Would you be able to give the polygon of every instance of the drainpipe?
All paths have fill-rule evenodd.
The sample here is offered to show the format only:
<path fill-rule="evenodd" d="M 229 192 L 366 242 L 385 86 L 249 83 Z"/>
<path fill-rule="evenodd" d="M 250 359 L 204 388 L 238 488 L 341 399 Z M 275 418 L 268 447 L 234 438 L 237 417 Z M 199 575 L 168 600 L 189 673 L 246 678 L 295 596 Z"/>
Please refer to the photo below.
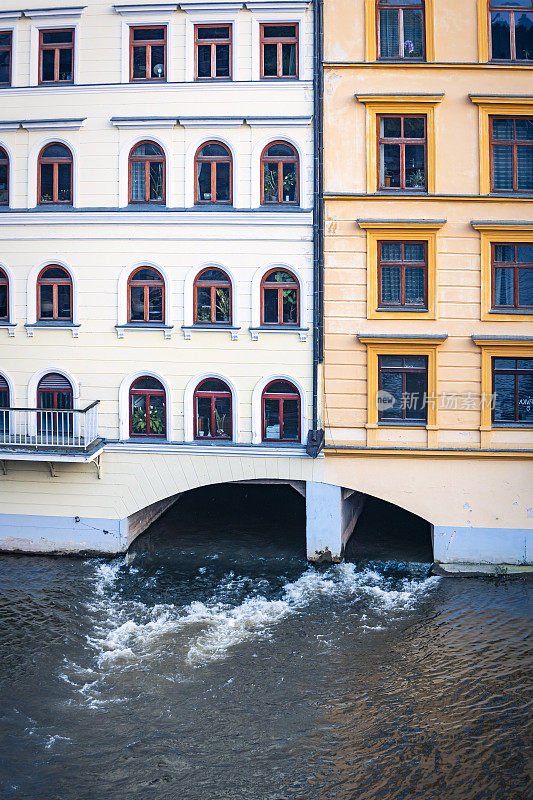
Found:
<path fill-rule="evenodd" d="M 323 361 L 323 66 L 323 11 L 322 0 L 314 0 L 313 10 L 314 20 L 314 64 L 313 86 L 314 108 L 314 181 L 313 204 L 313 377 L 312 430 L 308 431 L 307 452 L 311 457 L 316 458 L 324 446 L 324 430 L 318 428 L 319 378 L 319 366 Z"/>

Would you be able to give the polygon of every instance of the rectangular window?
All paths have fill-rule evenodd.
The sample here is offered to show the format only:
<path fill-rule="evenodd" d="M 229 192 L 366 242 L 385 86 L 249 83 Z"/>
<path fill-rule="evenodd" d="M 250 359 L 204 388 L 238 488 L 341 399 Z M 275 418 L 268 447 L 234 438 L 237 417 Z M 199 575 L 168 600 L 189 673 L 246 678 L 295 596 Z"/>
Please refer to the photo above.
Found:
<path fill-rule="evenodd" d="M 150 27 L 144 27 L 131 26 L 130 31 L 130 81 L 166 81 L 166 44 L 167 30 L 166 26 Z"/>
<path fill-rule="evenodd" d="M 379 379 L 378 418 L 379 422 L 404 422 L 427 423 L 428 387 L 428 356 L 380 355 L 378 361 Z"/>
<path fill-rule="evenodd" d="M 12 31 L 0 31 L 0 86 L 9 86 L 11 82 L 12 44 Z"/>
<path fill-rule="evenodd" d="M 533 310 L 533 244 L 522 244 L 505 243 L 501 244 L 492 244 L 492 308 L 499 310 L 522 309 Z"/>
<path fill-rule="evenodd" d="M 232 25 L 195 25 L 195 61 L 196 65 L 195 76 L 196 80 L 217 79 L 231 79 L 231 54 L 232 44 L 231 37 Z"/>
<path fill-rule="evenodd" d="M 60 83 L 73 83 L 74 57 L 74 29 L 59 29 L 57 30 L 40 30 L 39 35 L 39 84 Z"/>
<path fill-rule="evenodd" d="M 417 190 L 422 191 L 426 190 L 427 184 L 427 137 L 426 133 L 427 123 L 427 116 L 393 115 L 377 115 L 380 166 L 379 189 Z"/>
<path fill-rule="evenodd" d="M 262 24 L 260 28 L 261 50 L 261 78 L 298 78 L 298 24 Z"/>
<path fill-rule="evenodd" d="M 533 0 L 490 0 L 490 20 L 489 18 L 491 59 L 497 61 L 533 61 Z"/>
<path fill-rule="evenodd" d="M 423 0 L 379 0 L 376 7 L 377 15 L 377 21 L 378 51 L 380 59 L 390 59 L 423 60 L 425 56 L 425 49 L 424 45 L 425 33 L 424 4 Z"/>
<path fill-rule="evenodd" d="M 378 245 L 378 276 L 379 296 L 378 303 L 380 308 L 393 309 L 427 309 L 427 242 L 420 242 L 380 241 Z"/>
<path fill-rule="evenodd" d="M 533 424 L 533 358 L 502 358 L 494 357 L 492 361 L 492 373 L 494 400 L 493 423 Z"/>
<path fill-rule="evenodd" d="M 490 117 L 491 189 L 496 192 L 533 192 L 533 118 L 523 117 Z"/>

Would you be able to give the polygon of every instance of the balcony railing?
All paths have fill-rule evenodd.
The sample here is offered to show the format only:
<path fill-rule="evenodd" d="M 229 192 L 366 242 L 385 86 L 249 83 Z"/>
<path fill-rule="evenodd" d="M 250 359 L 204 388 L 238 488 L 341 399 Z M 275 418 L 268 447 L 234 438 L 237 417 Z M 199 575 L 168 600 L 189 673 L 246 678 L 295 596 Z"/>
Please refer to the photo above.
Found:
<path fill-rule="evenodd" d="M 13 408 L 0 408 L 0 459 L 2 449 L 33 449 L 37 451 L 86 451 L 98 438 L 98 400 L 84 409 L 63 410 L 57 409 Z"/>

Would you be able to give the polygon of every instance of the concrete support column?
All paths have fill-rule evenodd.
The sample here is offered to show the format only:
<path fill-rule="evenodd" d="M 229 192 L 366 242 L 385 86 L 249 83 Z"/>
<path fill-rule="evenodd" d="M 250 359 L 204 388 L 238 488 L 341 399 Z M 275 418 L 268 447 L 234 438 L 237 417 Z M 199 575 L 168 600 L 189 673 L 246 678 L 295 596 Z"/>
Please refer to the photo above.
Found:
<path fill-rule="evenodd" d="M 306 534 L 307 556 L 308 560 L 316 562 L 341 562 L 345 545 L 355 526 L 363 507 L 365 497 L 361 493 L 344 490 L 340 487 L 328 484 L 307 481 L 306 486 Z"/>

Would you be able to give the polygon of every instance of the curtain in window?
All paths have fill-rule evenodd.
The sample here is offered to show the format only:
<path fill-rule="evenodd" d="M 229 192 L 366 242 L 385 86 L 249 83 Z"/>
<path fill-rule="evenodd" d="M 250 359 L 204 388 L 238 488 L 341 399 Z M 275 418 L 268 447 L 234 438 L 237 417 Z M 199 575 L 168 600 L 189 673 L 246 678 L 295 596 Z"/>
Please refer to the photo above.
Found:
<path fill-rule="evenodd" d="M 518 187 L 518 190 L 527 191 L 533 190 L 533 145 L 531 146 L 517 146 Z"/>
<path fill-rule="evenodd" d="M 131 178 L 132 184 L 131 189 L 132 201 L 141 201 L 145 200 L 145 162 L 137 162 L 133 161 L 131 165 Z"/>
<path fill-rule="evenodd" d="M 495 306 L 514 306 L 513 289 L 513 277 L 514 269 L 495 268 Z"/>
<path fill-rule="evenodd" d="M 404 51 L 403 55 L 407 58 L 421 58 L 423 55 L 423 35 L 422 12 L 419 10 L 410 10 L 404 9 L 403 14 L 404 38 Z"/>
<path fill-rule="evenodd" d="M 388 267 L 384 266 L 381 271 L 382 281 L 382 302 L 400 304 L 401 300 L 400 281 L 400 267 Z"/>
<path fill-rule="evenodd" d="M 512 152 L 512 148 L 508 146 L 499 146 L 493 146 L 493 181 L 494 189 L 499 190 L 513 190 L 513 175 Z"/>
<path fill-rule="evenodd" d="M 381 9 L 379 14 L 380 20 L 380 56 L 386 58 L 394 58 L 399 56 L 399 21 L 398 17 L 399 13 L 397 10 L 389 9 Z"/>
<path fill-rule="evenodd" d="M 410 303 L 419 304 L 424 303 L 424 269 L 421 267 L 411 267 L 405 269 L 405 294 L 406 304 Z"/>

